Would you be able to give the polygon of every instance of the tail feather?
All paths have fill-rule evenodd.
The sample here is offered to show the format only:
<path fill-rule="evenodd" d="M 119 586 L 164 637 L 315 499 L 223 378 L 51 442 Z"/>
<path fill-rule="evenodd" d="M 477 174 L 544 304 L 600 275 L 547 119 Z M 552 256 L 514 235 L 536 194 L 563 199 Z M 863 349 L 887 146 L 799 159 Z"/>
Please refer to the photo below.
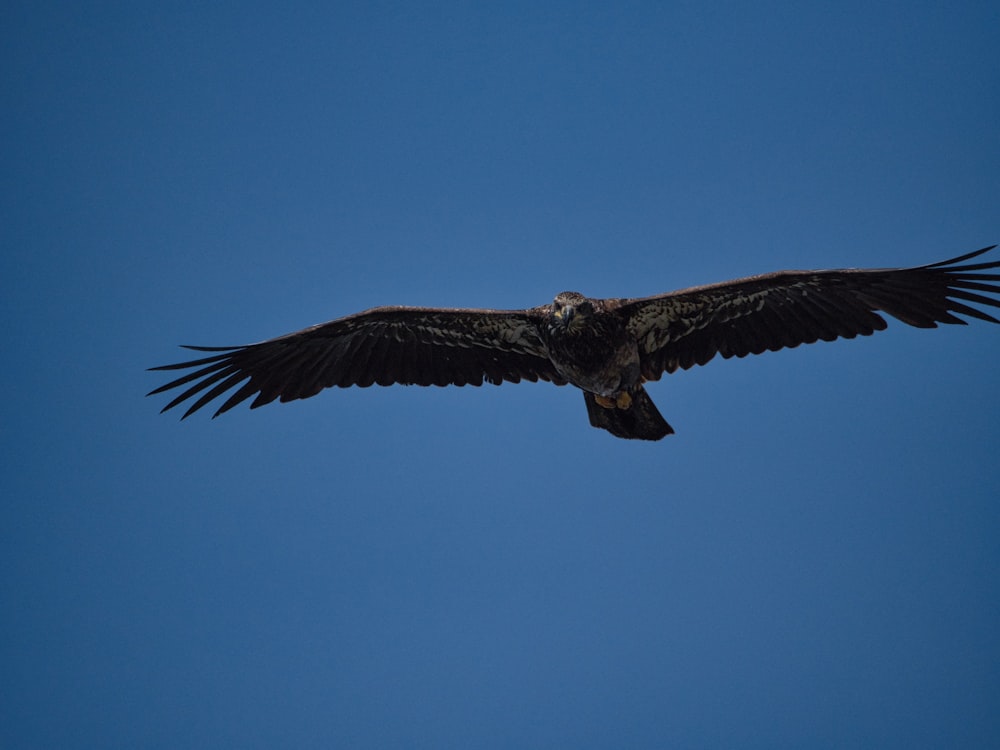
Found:
<path fill-rule="evenodd" d="M 632 397 L 632 403 L 628 409 L 606 408 L 597 403 L 592 393 L 584 392 L 585 401 L 591 425 L 608 431 L 617 437 L 628 439 L 638 439 L 655 441 L 675 432 L 664 419 L 643 386 L 639 385 L 629 392 Z"/>

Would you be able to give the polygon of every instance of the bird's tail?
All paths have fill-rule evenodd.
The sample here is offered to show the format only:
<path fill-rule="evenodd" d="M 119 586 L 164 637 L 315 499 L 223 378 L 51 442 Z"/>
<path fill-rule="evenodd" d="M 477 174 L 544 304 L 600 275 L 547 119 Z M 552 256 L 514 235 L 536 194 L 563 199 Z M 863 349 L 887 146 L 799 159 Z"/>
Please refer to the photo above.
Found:
<path fill-rule="evenodd" d="M 616 407 L 608 408 L 597 403 L 594 394 L 585 391 L 584 395 L 591 426 L 603 429 L 620 438 L 656 441 L 674 432 L 673 428 L 664 419 L 642 385 L 638 385 L 629 391 L 632 400 L 628 408 L 624 409 Z"/>

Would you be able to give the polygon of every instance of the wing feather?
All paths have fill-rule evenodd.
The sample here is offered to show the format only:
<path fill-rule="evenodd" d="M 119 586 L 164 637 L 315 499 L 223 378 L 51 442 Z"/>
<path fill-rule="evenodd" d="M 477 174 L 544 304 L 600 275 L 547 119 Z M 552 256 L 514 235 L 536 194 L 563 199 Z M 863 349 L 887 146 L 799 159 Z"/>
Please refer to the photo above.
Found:
<path fill-rule="evenodd" d="M 1000 324 L 995 316 L 975 306 L 1000 307 L 1000 273 L 982 273 L 1000 268 L 1000 260 L 962 263 L 989 252 L 995 245 L 948 260 L 911 268 L 784 271 L 650 297 L 620 301 L 617 308 L 627 318 L 629 330 L 638 339 L 644 377 L 657 380 L 663 373 L 705 364 L 718 354 L 728 359 L 811 343 L 867 335 L 888 326 L 880 311 L 915 327 L 932 328 L 942 324 L 965 324 L 964 316 Z"/>
<path fill-rule="evenodd" d="M 328 387 L 369 386 L 374 384 L 457 385 L 546 380 L 562 385 L 566 382 L 551 365 L 537 331 L 543 308 L 515 311 L 397 307 L 377 308 L 252 345 L 236 347 L 185 347 L 211 356 L 150 369 L 167 371 L 192 370 L 150 392 L 149 396 L 187 386 L 163 408 L 163 412 L 192 399 L 184 418 L 235 388 L 214 414 L 218 416 L 252 397 L 251 409 L 277 400 L 285 401 L 307 398 Z"/>

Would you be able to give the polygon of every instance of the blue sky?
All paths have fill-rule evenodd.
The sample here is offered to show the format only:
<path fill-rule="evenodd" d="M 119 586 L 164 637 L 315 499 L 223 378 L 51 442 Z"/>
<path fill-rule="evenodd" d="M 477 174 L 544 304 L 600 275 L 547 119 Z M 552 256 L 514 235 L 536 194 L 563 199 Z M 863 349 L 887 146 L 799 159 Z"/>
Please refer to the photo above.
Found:
<path fill-rule="evenodd" d="M 653 445 L 621 441 L 589 427 L 580 393 L 544 384 L 458 389 L 378 388 L 326 392 L 309 401 L 180 422 L 142 394 L 164 381 L 144 368 L 183 357 L 176 344 L 245 344 L 380 304 L 522 308 L 544 303 L 566 288 L 597 296 L 637 296 L 784 268 L 911 265 L 940 260 L 1000 241 L 1000 71 L 996 64 L 997 3 L 467 3 L 165 4 L 9 3 L 0 14 L 3 101 L 0 296 L 4 324 L 0 576 L 0 743 L 5 747 L 987 747 L 1000 736 L 1000 328 L 982 324 L 923 332 L 896 324 L 872 339 L 818 345 L 686 371 L 649 387 L 677 434 Z"/>

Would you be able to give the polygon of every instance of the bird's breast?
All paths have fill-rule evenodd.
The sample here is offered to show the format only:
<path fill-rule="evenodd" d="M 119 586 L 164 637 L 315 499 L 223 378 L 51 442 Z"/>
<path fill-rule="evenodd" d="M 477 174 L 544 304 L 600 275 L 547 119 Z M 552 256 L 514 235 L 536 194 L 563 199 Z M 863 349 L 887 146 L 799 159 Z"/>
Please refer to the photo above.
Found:
<path fill-rule="evenodd" d="M 575 330 L 553 331 L 546 342 L 550 360 L 559 373 L 573 384 L 585 390 L 601 395 L 611 396 L 639 381 L 639 360 L 637 343 L 626 332 L 622 326 L 592 325 L 581 326 Z"/>

